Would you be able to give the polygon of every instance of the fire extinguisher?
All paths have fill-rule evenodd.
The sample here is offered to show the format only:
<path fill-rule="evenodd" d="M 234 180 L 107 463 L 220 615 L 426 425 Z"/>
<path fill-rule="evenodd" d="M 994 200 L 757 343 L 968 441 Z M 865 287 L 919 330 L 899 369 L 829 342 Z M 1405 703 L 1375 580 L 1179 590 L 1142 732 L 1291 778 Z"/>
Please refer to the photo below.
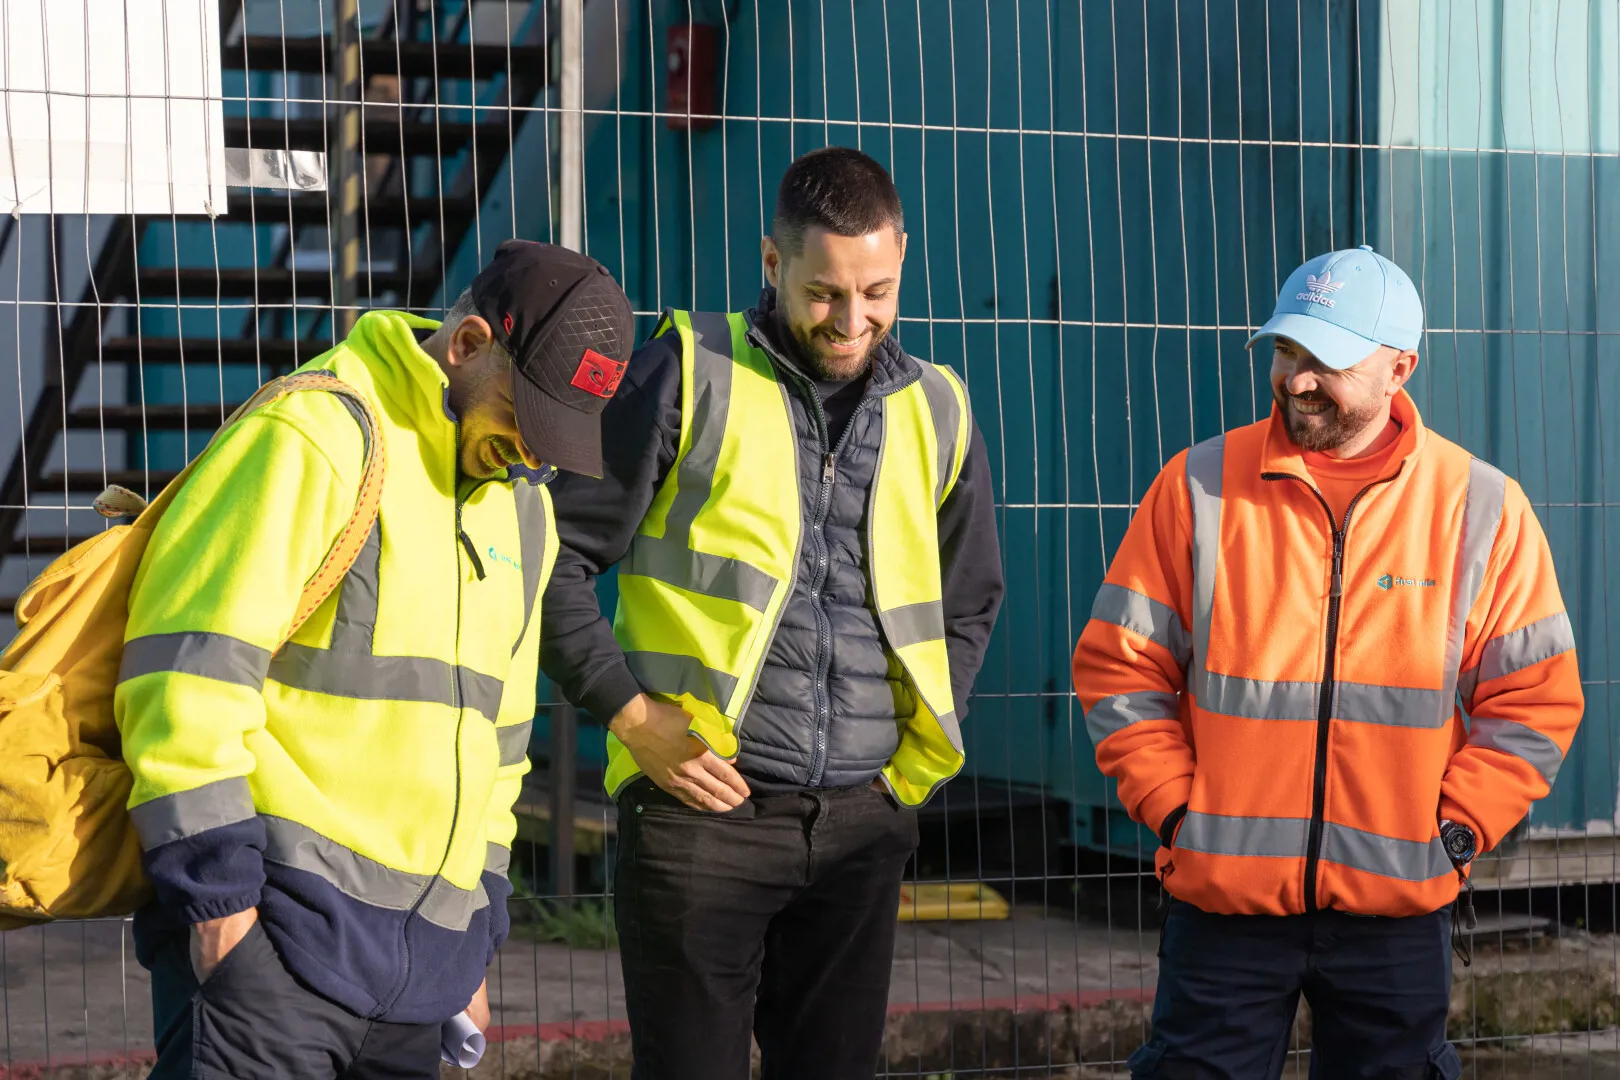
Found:
<path fill-rule="evenodd" d="M 671 25 L 667 33 L 666 56 L 667 128 L 678 130 L 705 130 L 715 125 L 717 109 L 715 80 L 716 30 L 712 25 L 697 23 L 680 23 Z"/>

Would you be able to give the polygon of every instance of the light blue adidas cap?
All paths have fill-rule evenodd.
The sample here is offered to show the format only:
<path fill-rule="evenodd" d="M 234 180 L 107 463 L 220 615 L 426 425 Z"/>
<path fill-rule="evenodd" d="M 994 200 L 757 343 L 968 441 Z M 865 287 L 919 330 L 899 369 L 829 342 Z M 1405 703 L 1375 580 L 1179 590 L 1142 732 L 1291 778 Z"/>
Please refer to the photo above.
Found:
<path fill-rule="evenodd" d="M 1310 259 L 1291 274 L 1280 291 L 1273 316 L 1246 342 L 1247 349 L 1264 336 L 1286 337 L 1316 356 L 1325 366 L 1341 370 L 1355 366 L 1382 345 L 1410 351 L 1419 345 L 1423 328 L 1422 301 L 1407 273 L 1365 244 L 1357 248 L 1335 251 Z"/>

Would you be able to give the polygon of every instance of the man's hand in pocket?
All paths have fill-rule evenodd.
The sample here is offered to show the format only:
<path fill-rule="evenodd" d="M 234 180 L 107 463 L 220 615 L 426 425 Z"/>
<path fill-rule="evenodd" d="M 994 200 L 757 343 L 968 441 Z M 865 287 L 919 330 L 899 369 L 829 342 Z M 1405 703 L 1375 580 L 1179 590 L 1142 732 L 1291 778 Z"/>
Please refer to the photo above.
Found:
<path fill-rule="evenodd" d="M 200 984 L 206 982 L 220 962 L 238 945 L 257 921 L 256 908 L 250 908 L 242 912 L 195 924 L 191 927 L 190 942 L 190 956 L 194 972 Z"/>
<path fill-rule="evenodd" d="M 629 750 L 636 763 L 654 784 L 696 810 L 719 812 L 735 809 L 751 793 L 746 783 L 733 766 L 710 751 L 704 743 L 689 733 L 690 717 L 682 708 L 652 699 L 643 693 L 630 701 L 611 722 L 610 731 Z"/>

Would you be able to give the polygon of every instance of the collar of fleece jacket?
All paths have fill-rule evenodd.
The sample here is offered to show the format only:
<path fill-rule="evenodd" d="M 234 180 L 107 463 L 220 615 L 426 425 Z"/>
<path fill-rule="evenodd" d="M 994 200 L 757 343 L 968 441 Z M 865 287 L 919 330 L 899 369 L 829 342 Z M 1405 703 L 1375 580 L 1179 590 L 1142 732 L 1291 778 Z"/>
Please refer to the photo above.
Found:
<path fill-rule="evenodd" d="M 1413 400 L 1403 388 L 1397 392 L 1391 403 L 1391 417 L 1401 426 L 1401 433 L 1380 480 L 1402 471 L 1420 455 L 1427 441 L 1427 430 Z M 1259 468 L 1260 475 L 1287 474 L 1310 482 L 1310 478 L 1301 449 L 1289 437 L 1280 410 L 1273 402 Z"/>

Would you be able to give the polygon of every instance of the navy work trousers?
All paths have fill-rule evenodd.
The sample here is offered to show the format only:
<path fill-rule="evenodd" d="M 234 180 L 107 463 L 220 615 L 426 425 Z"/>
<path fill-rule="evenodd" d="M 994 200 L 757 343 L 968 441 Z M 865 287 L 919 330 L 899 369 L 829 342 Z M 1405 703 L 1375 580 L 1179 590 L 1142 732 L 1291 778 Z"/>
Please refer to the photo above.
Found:
<path fill-rule="evenodd" d="M 189 930 L 144 940 L 137 930 L 137 948 L 151 972 L 157 1061 L 148 1080 L 438 1080 L 440 1024 L 404 1024 L 365 1020 L 305 988 L 284 967 L 261 923 L 255 923 L 246 936 L 225 956 L 199 987 L 189 956 Z"/>
<path fill-rule="evenodd" d="M 1172 1080 L 1261 1080 L 1281 1075 L 1301 993 L 1311 1007 L 1312 1045 L 1311 1080 L 1457 1080 L 1461 1064 L 1445 1033 L 1451 986 L 1451 909 L 1405 918 L 1360 917 L 1334 911 L 1288 917 L 1215 915 L 1172 899 L 1163 930 L 1151 1037 L 1128 1061 L 1134 1078 Z"/>

